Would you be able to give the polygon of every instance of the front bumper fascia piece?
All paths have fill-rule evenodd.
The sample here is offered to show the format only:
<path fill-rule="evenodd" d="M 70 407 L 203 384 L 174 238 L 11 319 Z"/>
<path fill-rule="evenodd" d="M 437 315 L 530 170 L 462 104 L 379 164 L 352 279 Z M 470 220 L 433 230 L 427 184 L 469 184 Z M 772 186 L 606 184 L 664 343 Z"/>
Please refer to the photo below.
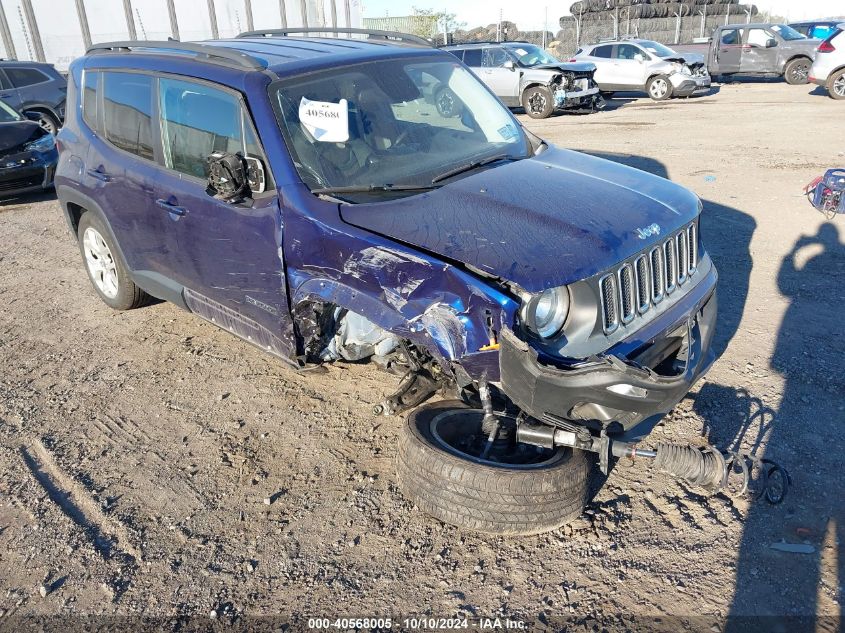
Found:
<path fill-rule="evenodd" d="M 569 90 L 559 89 L 554 92 L 555 109 L 596 110 L 604 108 L 606 104 L 604 98 L 600 95 L 600 90 L 597 86 L 592 88 L 581 90 Z"/>
<path fill-rule="evenodd" d="M 703 94 L 710 91 L 712 82 L 710 78 L 703 78 L 691 77 L 676 73 L 670 77 L 673 85 L 673 96 L 684 97 Z"/>
<path fill-rule="evenodd" d="M 500 372 L 501 388 L 514 404 L 535 419 L 553 424 L 560 419 L 584 423 L 583 416 L 573 415 L 573 411 L 589 409 L 614 412 L 613 419 L 626 431 L 647 419 L 652 420 L 667 413 L 684 397 L 699 378 L 708 370 L 716 358 L 711 346 L 717 310 L 716 294 L 714 289 L 687 318 L 666 331 L 666 336 L 686 326 L 687 359 L 682 373 L 670 376 L 659 375 L 655 371 L 609 353 L 576 367 L 565 369 L 540 362 L 537 351 L 510 330 L 503 330 L 500 340 Z M 654 340 L 649 346 L 659 345 L 661 340 Z"/>

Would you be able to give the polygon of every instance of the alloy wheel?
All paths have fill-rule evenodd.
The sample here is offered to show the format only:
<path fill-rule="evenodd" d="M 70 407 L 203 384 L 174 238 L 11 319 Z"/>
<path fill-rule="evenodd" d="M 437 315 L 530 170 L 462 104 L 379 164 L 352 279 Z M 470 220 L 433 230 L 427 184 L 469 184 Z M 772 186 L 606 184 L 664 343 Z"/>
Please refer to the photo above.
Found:
<path fill-rule="evenodd" d="M 668 90 L 668 85 L 665 79 L 659 78 L 653 81 L 651 87 L 651 92 L 650 96 L 656 99 L 664 98 Z"/>
<path fill-rule="evenodd" d="M 807 63 L 803 63 L 797 64 L 792 68 L 791 76 L 795 83 L 805 83 L 809 80 L 809 75 L 810 65 Z"/>
<path fill-rule="evenodd" d="M 833 82 L 832 89 L 835 94 L 840 97 L 845 97 L 845 73 L 843 73 Z"/>
<path fill-rule="evenodd" d="M 531 94 L 528 100 L 528 102 L 532 112 L 537 113 L 541 113 L 545 111 L 546 105 L 546 101 L 545 96 L 538 91 Z"/>
<path fill-rule="evenodd" d="M 107 297 L 112 299 L 117 296 L 119 288 L 117 266 L 114 258 L 108 246 L 103 237 L 96 229 L 90 227 L 85 230 L 83 238 L 83 249 L 87 268 L 92 279 L 97 288 Z"/>

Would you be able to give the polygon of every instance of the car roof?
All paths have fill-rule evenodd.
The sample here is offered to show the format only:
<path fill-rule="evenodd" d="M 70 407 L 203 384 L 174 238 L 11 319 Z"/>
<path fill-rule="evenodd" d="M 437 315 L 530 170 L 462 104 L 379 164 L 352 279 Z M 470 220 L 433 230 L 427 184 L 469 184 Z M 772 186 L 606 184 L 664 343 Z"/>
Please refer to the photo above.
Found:
<path fill-rule="evenodd" d="M 34 66 L 47 67 L 53 67 L 53 65 L 49 63 L 36 61 L 20 60 L 14 60 L 0 59 L 0 66 L 23 66 L 30 67 Z"/>
<path fill-rule="evenodd" d="M 267 31 L 268 36 L 257 33 L 246 33 L 236 38 L 188 42 L 145 42 L 112 42 L 93 46 L 88 52 L 87 58 L 99 57 L 103 53 L 110 58 L 114 56 L 126 56 L 136 61 L 145 60 L 145 67 L 161 66 L 164 71 L 175 56 L 185 61 L 210 67 L 227 66 L 247 72 L 270 72 L 280 77 L 288 76 L 315 69 L 405 56 L 444 55 L 434 47 L 404 44 L 400 42 L 375 39 L 358 39 L 339 37 L 272 36 L 273 31 Z M 162 57 L 168 61 L 161 63 Z"/>

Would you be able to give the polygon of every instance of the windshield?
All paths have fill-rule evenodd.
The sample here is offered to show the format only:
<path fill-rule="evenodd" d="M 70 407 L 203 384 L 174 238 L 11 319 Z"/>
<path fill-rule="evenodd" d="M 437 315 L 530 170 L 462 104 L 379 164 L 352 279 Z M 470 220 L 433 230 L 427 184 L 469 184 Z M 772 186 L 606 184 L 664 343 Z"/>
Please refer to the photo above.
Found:
<path fill-rule="evenodd" d="M 0 101 L 0 123 L 5 123 L 21 121 L 22 120 L 20 116 L 17 112 L 6 104 Z"/>
<path fill-rule="evenodd" d="M 523 158 L 530 154 L 530 143 L 511 113 L 468 71 L 452 60 L 422 61 L 416 60 L 382 60 L 331 69 L 276 82 L 270 88 L 282 129 L 300 176 L 310 189 L 436 187 L 446 172 L 494 157 Z"/>
<path fill-rule="evenodd" d="M 781 24 L 782 25 L 775 25 L 771 26 L 772 30 L 777 32 L 784 40 L 789 41 L 795 40 L 806 39 L 806 37 L 791 27 L 790 26 Z"/>
<path fill-rule="evenodd" d="M 507 48 L 516 55 L 521 65 L 528 67 L 545 64 L 559 64 L 561 61 L 543 49 L 535 45 L 521 44 L 522 45 L 509 47 Z"/>
<path fill-rule="evenodd" d="M 679 57 L 678 53 L 671 49 L 657 42 L 651 41 L 641 41 L 640 44 L 643 48 L 661 58 L 674 57 Z"/>

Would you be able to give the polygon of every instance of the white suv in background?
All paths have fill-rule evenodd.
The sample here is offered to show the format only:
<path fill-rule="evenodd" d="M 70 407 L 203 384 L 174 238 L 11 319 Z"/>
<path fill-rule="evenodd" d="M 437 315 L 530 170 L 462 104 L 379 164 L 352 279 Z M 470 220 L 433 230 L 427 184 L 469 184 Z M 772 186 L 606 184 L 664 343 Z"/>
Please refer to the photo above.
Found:
<path fill-rule="evenodd" d="M 688 54 L 682 55 L 657 42 L 638 39 L 625 39 L 617 41 L 604 41 L 583 47 L 576 53 L 574 60 L 594 63 L 596 67 L 595 80 L 603 94 L 607 97 L 614 92 L 643 91 L 654 100 L 663 101 L 673 96 L 686 97 L 705 93 L 710 90 L 711 79 L 701 55 Z"/>
<path fill-rule="evenodd" d="M 840 100 L 845 99 L 845 22 L 838 26 L 818 48 L 815 60 L 810 71 L 809 81 L 818 85 L 826 87 L 831 98 Z"/>

